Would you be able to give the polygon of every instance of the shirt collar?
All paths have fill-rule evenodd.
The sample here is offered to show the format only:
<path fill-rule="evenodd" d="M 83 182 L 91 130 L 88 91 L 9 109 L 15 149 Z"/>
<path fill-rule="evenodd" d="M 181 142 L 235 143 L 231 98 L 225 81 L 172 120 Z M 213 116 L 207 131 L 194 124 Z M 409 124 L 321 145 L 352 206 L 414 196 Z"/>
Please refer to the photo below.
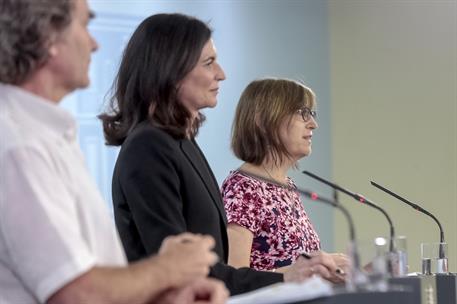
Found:
<path fill-rule="evenodd" d="M 21 111 L 21 113 L 31 119 L 50 130 L 50 131 L 62 136 L 69 141 L 74 141 L 77 135 L 76 132 L 77 131 L 76 122 L 72 115 L 64 109 L 58 106 L 58 104 L 16 86 L 0 83 L 0 97 L 13 108 L 17 111 Z"/>

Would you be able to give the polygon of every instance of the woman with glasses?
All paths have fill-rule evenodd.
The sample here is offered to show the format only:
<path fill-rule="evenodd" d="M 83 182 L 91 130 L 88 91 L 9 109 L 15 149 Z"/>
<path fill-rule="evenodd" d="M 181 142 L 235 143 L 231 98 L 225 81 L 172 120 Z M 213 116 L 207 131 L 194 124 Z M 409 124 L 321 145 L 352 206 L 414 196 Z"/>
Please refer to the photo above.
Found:
<path fill-rule="evenodd" d="M 287 170 L 297 167 L 297 161 L 311 153 L 313 131 L 317 128 L 314 93 L 304 85 L 293 80 L 268 78 L 254 81 L 247 86 L 240 98 L 233 123 L 231 145 L 236 156 L 245 162 L 237 169 L 231 172 L 222 185 L 223 198 L 228 221 L 229 253 L 229 264 L 235 267 L 249 267 L 259 270 L 285 272 L 300 258 L 305 257 L 311 261 L 308 275 L 318 274 L 333 282 L 344 281 L 344 274 L 349 264 L 346 256 L 341 254 L 328 254 L 322 251 L 319 238 L 303 207 L 299 194 L 293 181 L 287 175 Z"/>

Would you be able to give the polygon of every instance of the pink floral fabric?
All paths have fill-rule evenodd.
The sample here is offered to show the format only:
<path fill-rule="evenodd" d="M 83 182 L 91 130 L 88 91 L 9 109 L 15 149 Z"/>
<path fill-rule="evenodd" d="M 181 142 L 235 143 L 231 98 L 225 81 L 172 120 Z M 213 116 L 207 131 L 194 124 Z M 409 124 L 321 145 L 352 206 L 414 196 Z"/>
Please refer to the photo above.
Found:
<path fill-rule="evenodd" d="M 228 223 L 235 223 L 251 231 L 254 235 L 250 258 L 250 267 L 257 270 L 271 270 L 292 264 L 302 252 L 312 252 L 320 249 L 320 240 L 305 211 L 297 191 L 293 191 L 296 187 L 292 180 L 288 177 L 288 188 L 263 181 L 240 171 L 232 171 L 222 184 L 222 192 Z"/>

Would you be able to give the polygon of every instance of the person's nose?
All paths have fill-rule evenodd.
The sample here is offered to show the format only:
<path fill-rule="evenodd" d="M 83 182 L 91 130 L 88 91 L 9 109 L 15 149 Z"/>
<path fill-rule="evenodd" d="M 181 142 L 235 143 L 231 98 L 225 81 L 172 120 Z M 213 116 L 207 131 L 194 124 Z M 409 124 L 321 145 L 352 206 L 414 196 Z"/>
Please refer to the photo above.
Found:
<path fill-rule="evenodd" d="M 310 118 L 308 122 L 307 123 L 307 127 L 313 130 L 318 128 L 318 124 L 315 118 L 311 116 L 310 117 Z"/>
<path fill-rule="evenodd" d="M 224 71 L 221 66 L 217 63 L 216 62 L 217 66 L 217 69 L 216 78 L 218 81 L 222 81 L 226 79 L 226 76 Z"/>
<path fill-rule="evenodd" d="M 91 48 L 92 52 L 94 52 L 99 49 L 99 45 L 98 44 L 94 37 L 92 35 L 88 35 L 90 36 Z"/>

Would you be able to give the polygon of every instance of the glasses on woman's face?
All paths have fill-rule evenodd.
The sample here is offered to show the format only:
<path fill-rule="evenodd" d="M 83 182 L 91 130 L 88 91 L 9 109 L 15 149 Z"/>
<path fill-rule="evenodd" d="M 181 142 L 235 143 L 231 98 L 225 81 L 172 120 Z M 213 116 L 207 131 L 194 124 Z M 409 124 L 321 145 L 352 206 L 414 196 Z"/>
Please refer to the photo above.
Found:
<path fill-rule="evenodd" d="M 300 109 L 296 112 L 300 114 L 304 122 L 308 122 L 311 118 L 316 119 L 317 115 L 317 112 L 307 107 L 304 107 Z"/>

